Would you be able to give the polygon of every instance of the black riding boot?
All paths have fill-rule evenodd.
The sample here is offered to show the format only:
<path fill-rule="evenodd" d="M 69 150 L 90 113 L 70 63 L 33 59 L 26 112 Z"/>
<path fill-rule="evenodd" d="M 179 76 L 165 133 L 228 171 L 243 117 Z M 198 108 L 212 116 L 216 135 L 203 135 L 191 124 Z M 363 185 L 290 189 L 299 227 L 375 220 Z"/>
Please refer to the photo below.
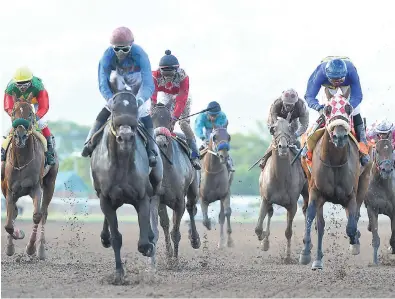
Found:
<path fill-rule="evenodd" d="M 270 157 L 272 153 L 272 149 L 271 144 L 266 151 L 259 164 L 259 167 L 263 170 L 269 157 Z"/>
<path fill-rule="evenodd" d="M 92 152 L 93 152 L 94 148 L 93 144 L 89 141 L 91 141 L 91 137 L 104 125 L 105 121 L 103 122 L 96 120 L 93 125 L 89 132 L 85 142 L 84 145 L 84 147 L 81 154 L 84 158 L 85 157 L 91 156 Z"/>
<path fill-rule="evenodd" d="M 201 168 L 200 162 L 200 158 L 199 154 L 195 140 L 191 139 L 187 139 L 188 146 L 191 148 L 191 155 L 190 159 L 193 166 L 196 170 L 200 170 Z"/>
<path fill-rule="evenodd" d="M 47 142 L 47 152 L 45 153 L 46 159 L 46 164 L 49 165 L 54 165 L 55 163 L 54 147 L 53 144 L 52 136 L 50 136 L 46 138 Z"/>
<path fill-rule="evenodd" d="M 6 160 L 6 150 L 2 148 L 1 149 L 1 160 L 2 162 Z"/>
<path fill-rule="evenodd" d="M 157 154 L 156 149 L 156 144 L 154 141 L 155 136 L 154 133 L 154 129 L 152 128 L 148 128 L 150 129 L 146 129 L 147 133 L 151 136 L 149 137 L 148 138 L 147 146 L 146 148 L 148 156 L 149 164 L 150 167 L 155 167 L 157 163 L 157 159 L 156 158 Z"/>

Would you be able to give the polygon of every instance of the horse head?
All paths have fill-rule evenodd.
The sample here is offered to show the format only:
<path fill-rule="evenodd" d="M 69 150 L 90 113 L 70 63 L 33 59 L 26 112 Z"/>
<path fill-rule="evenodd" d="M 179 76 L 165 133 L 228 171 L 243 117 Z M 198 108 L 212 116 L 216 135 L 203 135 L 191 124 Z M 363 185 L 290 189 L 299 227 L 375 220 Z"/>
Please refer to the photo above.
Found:
<path fill-rule="evenodd" d="M 229 158 L 230 143 L 231 139 L 230 135 L 228 133 L 226 128 L 224 127 L 217 127 L 219 128 L 214 128 L 210 136 L 209 147 L 209 149 L 213 151 L 220 160 L 220 164 L 225 164 Z"/>
<path fill-rule="evenodd" d="M 389 178 L 394 169 L 393 160 L 393 147 L 390 139 L 381 139 L 379 140 L 378 140 L 375 146 L 376 149 L 374 162 L 377 170 L 379 173 L 381 178 L 385 180 Z"/>
<path fill-rule="evenodd" d="M 33 129 L 33 126 L 35 122 L 35 114 L 30 102 L 33 96 L 31 92 L 26 100 L 18 99 L 15 94 L 13 94 L 14 106 L 12 111 L 11 116 L 12 125 L 14 129 L 13 137 L 14 137 L 16 147 L 20 148 L 24 148 L 29 137 Z"/>
<path fill-rule="evenodd" d="M 171 141 L 171 134 L 170 130 L 171 122 L 171 113 L 168 107 L 161 103 L 157 103 L 159 104 L 154 105 L 151 111 L 152 120 L 155 130 L 156 142 L 158 146 L 164 149 L 167 149 Z"/>
<path fill-rule="evenodd" d="M 331 142 L 338 148 L 343 148 L 347 144 L 348 140 L 348 135 L 351 130 L 351 115 L 353 110 L 352 106 L 348 102 L 346 98 L 339 94 L 335 94 L 327 103 L 324 108 L 324 112 L 326 123 L 326 128 L 329 134 Z"/>
<path fill-rule="evenodd" d="M 277 117 L 277 120 L 275 124 L 270 127 L 270 133 L 273 137 L 272 145 L 277 151 L 279 156 L 282 157 L 287 157 L 289 152 L 289 148 L 291 144 L 291 137 L 292 135 L 289 121 L 290 119 L 291 114 L 289 113 L 286 119 L 285 119 L 281 117 Z"/>
<path fill-rule="evenodd" d="M 123 91 L 118 93 L 113 96 L 113 103 L 112 108 L 111 121 L 110 125 L 111 131 L 120 147 L 121 151 L 131 151 L 133 147 L 137 130 L 138 122 L 138 109 L 135 96 L 131 92 L 127 91 Z"/>

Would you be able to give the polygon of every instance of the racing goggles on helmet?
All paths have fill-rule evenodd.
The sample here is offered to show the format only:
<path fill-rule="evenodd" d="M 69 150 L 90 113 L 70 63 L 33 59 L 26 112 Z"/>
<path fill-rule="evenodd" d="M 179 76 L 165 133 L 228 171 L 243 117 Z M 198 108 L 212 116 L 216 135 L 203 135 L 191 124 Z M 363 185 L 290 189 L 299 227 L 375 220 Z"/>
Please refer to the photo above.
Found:
<path fill-rule="evenodd" d="M 377 136 L 379 140 L 389 139 L 390 137 L 390 133 L 392 132 L 381 132 L 377 133 Z"/>
<path fill-rule="evenodd" d="M 131 46 L 113 46 L 113 48 L 114 52 L 119 53 L 117 52 L 122 52 L 126 53 L 130 52 L 131 48 Z"/>
<path fill-rule="evenodd" d="M 161 75 L 165 77 L 171 77 L 175 76 L 175 75 L 177 71 L 177 67 L 161 67 L 160 70 Z"/>
<path fill-rule="evenodd" d="M 16 87 L 22 92 L 26 91 L 31 85 L 32 83 L 30 79 L 29 81 L 25 81 L 15 82 Z"/>
<path fill-rule="evenodd" d="M 328 80 L 331 84 L 337 86 L 335 85 L 339 85 L 343 83 L 344 83 L 345 79 L 345 77 L 341 77 L 343 78 L 331 78 L 333 79 L 329 78 Z"/>

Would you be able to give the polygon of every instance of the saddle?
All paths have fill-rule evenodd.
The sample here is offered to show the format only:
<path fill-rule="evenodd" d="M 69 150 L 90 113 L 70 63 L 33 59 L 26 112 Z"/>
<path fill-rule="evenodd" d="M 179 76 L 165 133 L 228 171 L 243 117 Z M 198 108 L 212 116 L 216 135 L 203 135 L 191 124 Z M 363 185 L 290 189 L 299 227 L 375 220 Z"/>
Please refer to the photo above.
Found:
<path fill-rule="evenodd" d="M 47 152 L 47 141 L 43 134 L 42 135 L 41 130 L 36 129 L 32 131 L 32 134 L 40 141 L 44 148 L 44 151 Z M 3 136 L 4 139 L 2 143 L 2 148 L 7 152 L 8 149 L 13 137 L 14 128 L 12 128 L 8 135 L 9 136 Z"/>
<path fill-rule="evenodd" d="M 178 143 L 188 156 L 192 155 L 191 154 L 191 150 L 186 141 L 185 135 L 179 132 L 173 132 L 172 137 L 172 139 L 178 142 Z"/>
<path fill-rule="evenodd" d="M 110 119 L 106 121 L 106 123 L 94 134 L 93 134 L 90 140 L 90 141 L 94 147 L 99 143 L 103 135 L 104 130 L 107 125 L 109 124 L 110 120 Z M 142 123 L 139 122 L 137 127 L 137 131 L 140 136 L 142 137 L 144 145 L 146 146 L 149 138 L 148 133 L 146 133 Z"/>

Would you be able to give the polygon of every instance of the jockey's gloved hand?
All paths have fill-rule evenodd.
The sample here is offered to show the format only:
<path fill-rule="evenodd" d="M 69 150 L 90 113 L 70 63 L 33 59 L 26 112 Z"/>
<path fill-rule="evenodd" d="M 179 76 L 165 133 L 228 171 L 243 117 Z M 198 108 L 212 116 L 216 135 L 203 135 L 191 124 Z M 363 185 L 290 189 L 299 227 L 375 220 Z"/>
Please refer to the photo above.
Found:
<path fill-rule="evenodd" d="M 144 104 L 144 100 L 140 97 L 136 99 L 137 105 L 139 107 L 143 105 Z"/>
<path fill-rule="evenodd" d="M 321 109 L 322 111 L 325 106 L 318 103 L 316 104 L 314 104 L 311 108 L 317 111 L 318 112 L 320 112 Z"/>

